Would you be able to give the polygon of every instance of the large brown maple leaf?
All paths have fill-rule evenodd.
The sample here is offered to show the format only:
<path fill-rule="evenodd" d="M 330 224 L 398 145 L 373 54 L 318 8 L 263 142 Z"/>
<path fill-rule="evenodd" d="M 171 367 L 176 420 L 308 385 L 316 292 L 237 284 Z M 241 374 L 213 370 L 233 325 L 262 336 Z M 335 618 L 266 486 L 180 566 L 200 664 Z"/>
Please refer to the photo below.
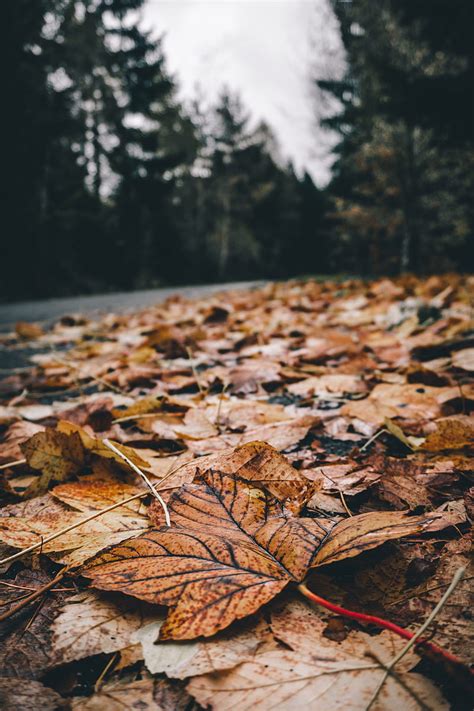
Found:
<path fill-rule="evenodd" d="M 270 600 L 288 584 L 302 582 L 310 568 L 359 554 L 388 540 L 450 525 L 448 516 L 437 513 L 413 517 L 397 512 L 366 513 L 337 523 L 323 519 L 297 518 L 284 515 L 282 505 L 266 493 L 231 475 L 210 471 L 203 474 L 203 483 L 186 485 L 172 495 L 169 505 L 172 528 L 151 529 L 139 537 L 125 541 L 96 556 L 82 572 L 97 588 L 123 592 L 152 603 L 168 606 L 172 608 L 161 631 L 161 639 L 186 639 L 212 635 L 238 619 L 253 613 Z"/>

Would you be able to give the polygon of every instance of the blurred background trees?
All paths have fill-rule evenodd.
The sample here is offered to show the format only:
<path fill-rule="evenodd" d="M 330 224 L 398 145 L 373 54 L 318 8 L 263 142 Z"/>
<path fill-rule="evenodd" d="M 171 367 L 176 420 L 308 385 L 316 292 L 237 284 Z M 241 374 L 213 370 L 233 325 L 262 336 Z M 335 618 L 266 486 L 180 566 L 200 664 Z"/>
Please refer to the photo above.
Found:
<path fill-rule="evenodd" d="M 473 265 L 473 204 L 469 197 L 474 187 L 474 124 L 473 3 L 463 0 L 385 0 L 374 3 L 369 0 L 333 0 L 333 7 L 339 21 L 347 58 L 347 71 L 340 81 L 318 81 L 319 88 L 337 99 L 340 109 L 324 121 L 340 134 L 333 180 L 328 191 L 331 197 L 334 253 L 350 269 L 364 273 L 395 273 L 408 270 L 423 273 L 446 269 L 468 268 Z"/>
<path fill-rule="evenodd" d="M 4 0 L 4 81 L 8 95 L 2 134 L 6 186 L 2 225 L 2 297 L 12 299 L 173 284 L 342 272 L 368 274 L 469 269 L 474 257 L 473 222 L 474 152 L 472 2 L 462 0 L 331 0 L 346 52 L 345 76 L 315 81 L 336 107 L 323 123 L 339 135 L 332 181 L 324 190 L 318 189 L 308 174 L 298 175 L 282 157 L 269 125 L 253 125 L 247 108 L 225 87 L 215 106 L 181 105 L 159 40 L 141 28 L 137 12 L 145 0 Z"/>

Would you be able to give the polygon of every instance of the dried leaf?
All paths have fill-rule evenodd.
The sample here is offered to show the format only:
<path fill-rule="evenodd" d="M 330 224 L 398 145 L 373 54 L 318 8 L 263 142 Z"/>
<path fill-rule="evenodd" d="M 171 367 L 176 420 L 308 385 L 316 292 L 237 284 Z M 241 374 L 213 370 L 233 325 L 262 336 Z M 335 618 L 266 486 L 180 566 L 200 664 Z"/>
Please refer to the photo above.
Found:
<path fill-rule="evenodd" d="M 122 591 L 152 603 L 166 605 L 172 608 L 161 631 L 161 639 L 191 639 L 198 636 L 209 636 L 226 627 L 235 620 L 250 615 L 271 599 L 289 583 L 301 581 L 311 567 L 351 557 L 391 539 L 422 532 L 438 525 L 442 528 L 450 517 L 445 513 L 409 518 L 400 513 L 368 513 L 338 523 L 309 519 L 290 518 L 284 515 L 281 505 L 262 491 L 223 473 L 209 471 L 203 477 L 205 485 L 186 485 L 173 494 L 168 505 L 172 522 L 172 528 L 152 530 L 142 536 L 111 549 L 95 558 L 83 572 L 100 589 Z"/>
<path fill-rule="evenodd" d="M 114 652 L 123 649 L 131 644 L 133 633 L 153 618 L 149 611 L 144 611 L 144 606 L 136 603 L 132 606 L 125 600 L 108 600 L 92 592 L 84 592 L 69 598 L 60 610 L 52 626 L 53 635 L 52 652 L 55 664 L 62 664 L 97 654 Z"/>
<path fill-rule="evenodd" d="M 470 372 L 474 371 L 474 348 L 466 348 L 456 352 L 452 356 L 452 364 L 457 367 Z"/>
<path fill-rule="evenodd" d="M 298 513 L 306 502 L 312 495 L 316 486 L 301 473 L 289 464 L 288 460 L 273 447 L 264 442 L 250 442 L 234 449 L 200 458 L 194 460 L 177 472 L 178 479 L 173 478 L 173 484 L 189 482 L 211 470 L 216 470 L 239 478 L 265 490 L 283 503 L 287 509 L 293 513 Z"/>
<path fill-rule="evenodd" d="M 16 684 L 23 684 L 25 679 L 39 679 L 51 665 L 51 644 L 52 632 L 51 627 L 63 601 L 64 593 L 55 593 L 45 597 L 39 606 L 33 619 L 31 609 L 26 608 L 20 613 L 2 623 L 0 635 L 0 667 L 2 671 L 2 676 L 20 680 Z M 16 603 L 18 596 L 37 589 L 50 581 L 52 577 L 41 571 L 32 571 L 25 569 L 13 578 L 5 580 L 19 588 L 2 585 L 0 591 L 2 612 L 7 610 Z M 26 592 L 21 588 L 27 588 Z"/>
<path fill-rule="evenodd" d="M 61 506 L 52 498 L 47 498 L 40 510 L 34 504 L 30 507 L 24 506 L 19 516 L 17 506 L 5 507 L 0 518 L 0 540 L 15 548 L 25 548 L 41 542 L 48 536 L 76 524 L 80 525 L 41 546 L 41 552 L 53 556 L 55 560 L 71 565 L 79 565 L 107 546 L 137 535 L 147 530 L 149 526 L 148 517 L 119 513 L 115 510 L 84 523 L 85 514 L 72 511 L 65 506 Z M 35 498 L 31 503 L 39 501 Z"/>
<path fill-rule="evenodd" d="M 458 415 L 437 420 L 436 425 L 436 430 L 427 437 L 422 446 L 424 450 L 436 452 L 451 449 L 459 449 L 469 446 L 474 446 L 474 418 L 464 415 Z"/>
<path fill-rule="evenodd" d="M 28 322 L 20 321 L 15 324 L 15 331 L 19 337 L 26 340 L 35 339 L 39 338 L 44 335 L 44 330 L 37 324 Z"/>
<path fill-rule="evenodd" d="M 75 434 L 79 435 L 81 441 L 85 449 L 89 451 L 90 453 L 106 459 L 113 459 L 120 467 L 129 471 L 128 465 L 115 453 L 104 444 L 101 439 L 96 438 L 88 434 L 86 430 L 72 423 L 62 420 L 58 422 L 57 430 L 71 436 Z M 148 468 L 148 462 L 142 459 L 133 448 L 114 442 L 115 446 L 133 462 L 137 466 L 143 468 Z"/>
<path fill-rule="evenodd" d="M 167 677 L 182 679 L 193 676 L 232 668 L 243 661 L 251 658 L 256 651 L 260 647 L 265 636 L 269 634 L 267 626 L 263 623 L 246 627 L 240 631 L 219 633 L 210 640 L 204 640 L 197 642 L 161 642 L 157 639 L 164 620 L 148 624 L 133 634 L 132 639 L 141 642 L 146 668 L 153 674 L 166 673 Z"/>
<path fill-rule="evenodd" d="M 226 711 L 237 708 L 241 711 L 269 711 L 276 708 L 283 711 L 324 707 L 333 711 L 349 709 L 356 711 L 365 711 L 372 698 L 383 673 L 383 669 L 367 659 L 348 658 L 340 661 L 318 659 L 317 649 L 312 656 L 305 656 L 291 651 L 279 650 L 257 655 L 253 661 L 243 663 L 230 671 L 193 678 L 187 687 L 190 694 L 203 706 L 211 705 L 214 711 Z M 382 689 L 376 702 L 372 707 L 374 711 L 384 711 L 402 706 L 407 711 L 419 711 L 419 700 L 429 708 L 439 710 L 448 708 L 434 684 L 418 674 L 401 674 L 402 684 L 390 676 Z"/>
<path fill-rule="evenodd" d="M 34 435 L 21 446 L 22 451 L 30 467 L 43 472 L 41 476 L 30 489 L 28 493 L 38 495 L 46 491 L 51 481 L 60 482 L 79 472 L 84 465 L 85 457 L 84 447 L 78 434 L 67 435 L 59 431 L 48 429 Z"/>
<path fill-rule="evenodd" d="M 53 689 L 48 688 L 39 682 L 35 681 L 23 680 L 19 681 L 11 678 L 0 678 L 0 706 L 3 711 L 32 711 L 32 709 L 41 709 L 41 711 L 56 711 L 67 708 L 67 702 L 60 697 Z"/>
<path fill-rule="evenodd" d="M 406 536 L 439 530 L 459 522 L 457 516 L 435 512 L 420 516 L 407 516 L 400 512 L 371 512 L 352 517 L 340 522 L 332 531 L 316 555 L 312 567 L 335 562 L 346 558 L 353 557 L 378 546 L 389 540 L 396 540 Z"/>
<path fill-rule="evenodd" d="M 99 692 L 88 698 L 78 697 L 72 700 L 72 711 L 124 711 L 124 709 L 136 709 L 140 711 L 161 711 L 160 706 L 154 701 L 154 680 L 150 678 L 133 681 L 120 680 L 108 683 L 103 686 Z"/>
<path fill-rule="evenodd" d="M 99 511 L 137 494 L 146 493 L 143 489 L 112 480 L 103 481 L 85 477 L 77 482 L 71 482 L 54 487 L 51 492 L 54 497 L 76 510 L 83 512 Z M 143 501 L 135 500 L 115 509 L 116 513 L 127 515 L 134 515 L 138 512 L 143 510 Z"/>

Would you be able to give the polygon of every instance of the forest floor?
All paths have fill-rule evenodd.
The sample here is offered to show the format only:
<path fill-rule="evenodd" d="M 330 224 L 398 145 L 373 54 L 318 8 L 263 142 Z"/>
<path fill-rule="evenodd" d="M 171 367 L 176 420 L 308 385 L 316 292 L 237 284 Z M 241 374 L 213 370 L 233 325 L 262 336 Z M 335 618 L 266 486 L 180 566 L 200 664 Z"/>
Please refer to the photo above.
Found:
<path fill-rule="evenodd" d="M 0 597 L 0 706 L 2 710 L 145 711 L 293 711 L 297 709 L 370 711 L 471 708 L 474 637 L 469 559 L 474 493 L 474 369 L 473 278 L 448 275 L 426 279 L 268 283 L 260 288 L 197 292 L 198 299 L 174 295 L 155 305 L 135 302 L 101 315 L 37 311 L 40 326 L 31 311 L 0 338 L 0 347 L 14 368 L 0 380 Z"/>

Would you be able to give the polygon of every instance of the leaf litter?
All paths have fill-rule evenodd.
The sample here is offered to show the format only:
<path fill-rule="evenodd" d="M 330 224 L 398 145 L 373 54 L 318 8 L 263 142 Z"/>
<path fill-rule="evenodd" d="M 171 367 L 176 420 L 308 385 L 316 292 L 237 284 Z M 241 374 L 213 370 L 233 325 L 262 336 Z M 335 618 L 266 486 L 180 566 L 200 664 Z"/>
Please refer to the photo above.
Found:
<path fill-rule="evenodd" d="M 177 297 L 137 313 L 76 320 L 72 329 L 62 319 L 46 331 L 28 323 L 1 337 L 4 348 L 38 347 L 31 366 L 0 382 L 1 469 L 0 548 L 2 634 L 0 640 L 0 697 L 3 708 L 88 709 L 280 709 L 311 708 L 381 710 L 403 705 L 408 709 L 467 708 L 473 632 L 469 549 L 473 506 L 474 382 L 472 378 L 472 278 L 449 275 L 422 281 L 412 277 L 374 282 L 289 282 L 192 301 Z M 403 310 L 405 300 L 414 297 L 428 308 L 436 304 L 437 317 L 425 324 Z M 430 623 L 419 640 L 415 634 L 426 619 Z"/>

